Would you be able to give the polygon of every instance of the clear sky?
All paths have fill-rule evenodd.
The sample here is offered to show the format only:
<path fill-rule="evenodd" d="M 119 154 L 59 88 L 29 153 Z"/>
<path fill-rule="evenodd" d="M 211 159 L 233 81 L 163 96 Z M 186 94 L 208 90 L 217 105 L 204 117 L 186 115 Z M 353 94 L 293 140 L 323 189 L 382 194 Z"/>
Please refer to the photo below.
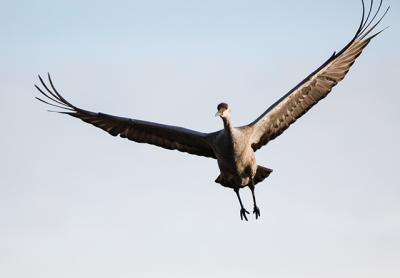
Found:
<path fill-rule="evenodd" d="M 219 173 L 216 161 L 112 137 L 102 131 L 70 117 L 45 112 L 46 106 L 34 100 L 37 75 L 51 72 L 58 90 L 72 102 L 82 108 L 211 132 L 222 128 L 222 121 L 214 116 L 218 102 L 225 101 L 231 105 L 234 123 L 241 125 L 249 123 L 350 39 L 358 26 L 361 15 L 360 0 L 316 1 L 307 0 L 253 1 L 158 1 L 0 1 L 0 111 L 2 122 L 0 141 L 0 277 L 9 278 L 164 277 L 251 278 L 400 277 L 400 189 L 399 166 L 400 119 L 398 82 L 400 60 L 399 9 L 397 0 L 384 0 L 393 7 L 382 25 L 391 27 L 371 43 L 357 61 L 344 81 L 334 88 L 333 93 L 310 111 L 280 137 L 257 152 L 258 163 L 275 170 L 256 190 L 261 216 L 257 222 L 252 215 L 247 223 L 240 220 L 238 203 L 233 191 L 217 185 L 214 180 Z M 250 190 L 242 191 L 245 207 L 252 209 Z"/>

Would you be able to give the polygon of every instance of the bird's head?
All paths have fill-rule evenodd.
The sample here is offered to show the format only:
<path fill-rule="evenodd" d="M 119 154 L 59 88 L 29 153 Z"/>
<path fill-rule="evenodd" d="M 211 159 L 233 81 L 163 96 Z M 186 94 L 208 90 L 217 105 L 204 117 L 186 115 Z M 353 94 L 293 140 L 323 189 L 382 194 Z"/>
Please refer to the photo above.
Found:
<path fill-rule="evenodd" d="M 218 116 L 222 118 L 228 118 L 230 115 L 230 109 L 227 103 L 221 103 L 217 106 L 217 110 L 218 110 L 216 114 L 214 115 L 217 116 Z"/>

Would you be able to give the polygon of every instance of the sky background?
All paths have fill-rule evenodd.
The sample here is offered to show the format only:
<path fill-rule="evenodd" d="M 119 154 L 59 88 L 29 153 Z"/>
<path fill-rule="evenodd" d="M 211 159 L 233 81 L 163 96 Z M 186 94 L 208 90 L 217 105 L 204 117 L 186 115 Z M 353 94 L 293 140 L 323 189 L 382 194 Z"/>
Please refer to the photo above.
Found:
<path fill-rule="evenodd" d="M 177 1 L 0 1 L 0 113 L 2 125 L 0 140 L 0 278 L 161 277 L 253 277 L 299 278 L 340 277 L 400 277 L 400 188 L 399 167 L 400 143 L 398 82 L 400 60 L 399 11 L 398 0 L 384 0 L 393 7 L 380 27 L 392 26 L 371 43 L 357 61 L 344 81 L 334 88 L 333 93 L 311 110 L 281 136 L 257 152 L 258 164 L 274 169 L 273 174 L 255 189 L 262 217 L 256 221 L 252 214 L 248 222 L 240 221 L 239 206 L 234 192 L 213 182 L 219 173 L 216 161 L 112 137 L 102 131 L 70 117 L 45 112 L 49 108 L 33 99 L 38 95 L 32 84 L 38 83 L 37 74 L 51 73 L 56 87 L 73 103 L 85 109 L 158 122 L 209 132 L 222 128 L 222 121 L 214 116 L 218 102 L 225 101 L 231 105 L 235 125 L 247 124 L 350 40 L 358 26 L 361 15 L 361 4 L 359 0 L 321 1 L 301 0 L 260 1 Z M 242 197 L 248 210 L 252 210 L 250 190 L 242 190 Z"/>

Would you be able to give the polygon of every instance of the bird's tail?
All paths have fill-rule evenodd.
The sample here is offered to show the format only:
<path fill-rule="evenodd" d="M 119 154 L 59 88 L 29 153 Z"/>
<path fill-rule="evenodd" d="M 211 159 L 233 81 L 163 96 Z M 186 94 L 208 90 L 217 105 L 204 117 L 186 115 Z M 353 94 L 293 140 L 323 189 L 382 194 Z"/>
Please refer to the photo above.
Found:
<path fill-rule="evenodd" d="M 257 169 L 256 174 L 254 177 L 254 184 L 261 182 L 270 175 L 273 170 L 262 166 L 258 165 Z M 220 175 L 219 175 L 215 181 L 217 183 L 219 183 L 225 187 L 232 187 L 232 183 L 231 182 Z"/>
<path fill-rule="evenodd" d="M 273 170 L 262 166 L 258 165 L 255 177 L 254 178 L 254 184 L 261 182 L 271 174 Z"/>

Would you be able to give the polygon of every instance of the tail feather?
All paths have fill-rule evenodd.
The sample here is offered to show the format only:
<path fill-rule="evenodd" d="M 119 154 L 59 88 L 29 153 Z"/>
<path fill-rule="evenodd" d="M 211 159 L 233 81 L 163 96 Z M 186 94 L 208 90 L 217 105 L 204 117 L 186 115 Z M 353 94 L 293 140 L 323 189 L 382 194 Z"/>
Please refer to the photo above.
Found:
<path fill-rule="evenodd" d="M 261 182 L 270 175 L 273 170 L 265 167 L 261 166 L 258 165 L 256 172 L 256 174 L 254 177 L 254 185 Z M 219 175 L 215 181 L 216 183 L 220 183 L 222 186 L 227 187 L 232 187 L 232 183 L 226 179 L 221 176 L 223 175 Z"/>
<path fill-rule="evenodd" d="M 261 166 L 258 165 L 255 177 L 254 178 L 254 184 L 261 182 L 271 174 L 273 170 L 265 167 Z"/>

